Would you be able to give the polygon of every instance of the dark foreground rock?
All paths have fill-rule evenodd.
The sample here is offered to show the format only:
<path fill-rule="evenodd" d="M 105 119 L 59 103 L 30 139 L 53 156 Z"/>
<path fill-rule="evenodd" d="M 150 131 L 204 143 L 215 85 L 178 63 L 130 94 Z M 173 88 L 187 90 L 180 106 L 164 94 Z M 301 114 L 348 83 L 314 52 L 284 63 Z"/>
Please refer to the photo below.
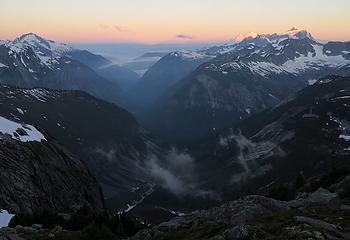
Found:
<path fill-rule="evenodd" d="M 129 240 L 133 240 L 199 239 L 221 240 L 236 239 L 345 239 L 350 237 L 349 232 L 350 211 L 344 209 L 337 195 L 325 189 L 320 189 L 313 193 L 306 194 L 301 198 L 291 201 L 280 201 L 260 196 L 249 196 L 245 198 L 225 204 L 219 207 L 201 211 L 197 211 L 182 217 L 178 217 L 147 230 L 143 230 Z"/>
<path fill-rule="evenodd" d="M 62 230 L 62 227 L 58 226 L 52 229 L 49 229 L 37 228 L 37 226 L 26 227 L 19 225 L 14 228 L 6 227 L 0 229 L 0 240 L 14 240 L 37 239 L 53 239 L 57 238 L 64 239 L 78 239 L 73 237 L 77 236 L 77 232 L 72 231 L 68 231 Z"/>
<path fill-rule="evenodd" d="M 102 195 L 98 183 L 79 159 L 70 153 L 56 142 L 50 139 L 39 142 L 21 142 L 13 139 L 5 135 L 1 135 L 0 142 L 0 209 L 4 209 L 11 213 L 31 213 L 43 211 L 56 212 L 62 212 L 77 209 L 84 206 L 98 211 L 103 210 L 104 206 Z"/>

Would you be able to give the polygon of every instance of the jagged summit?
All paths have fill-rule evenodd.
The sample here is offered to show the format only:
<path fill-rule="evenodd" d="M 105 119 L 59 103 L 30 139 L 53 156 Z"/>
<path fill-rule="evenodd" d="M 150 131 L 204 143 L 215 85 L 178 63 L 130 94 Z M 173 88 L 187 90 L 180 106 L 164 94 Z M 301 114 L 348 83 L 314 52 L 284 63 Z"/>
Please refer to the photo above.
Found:
<path fill-rule="evenodd" d="M 287 32 L 281 33 L 274 33 L 272 34 L 268 33 L 264 34 L 259 34 L 255 32 L 243 33 L 239 34 L 238 36 L 234 38 L 234 41 L 239 42 L 251 41 L 257 39 L 264 39 L 270 42 L 279 42 L 280 40 L 288 38 L 293 39 L 299 39 L 299 40 L 303 39 L 308 38 L 313 41 L 316 41 L 314 37 L 313 37 L 311 33 L 304 29 L 300 30 L 294 27 L 291 27 Z"/>
<path fill-rule="evenodd" d="M 304 29 L 300 30 L 294 27 L 290 29 L 284 34 L 288 35 L 291 38 L 298 39 L 302 39 L 309 38 L 310 40 L 314 40 L 315 42 L 315 38 L 314 38 L 311 33 Z"/>
<path fill-rule="evenodd" d="M 20 42 L 28 41 L 26 42 L 40 41 L 42 42 L 47 41 L 47 40 L 40 36 L 34 33 L 30 32 L 31 33 L 27 33 L 20 36 L 15 39 L 15 41 L 22 41 Z"/>
<path fill-rule="evenodd" d="M 293 27 L 287 31 L 294 31 L 299 30 L 297 28 Z"/>
<path fill-rule="evenodd" d="M 6 43 L 9 45 L 17 46 L 15 47 L 20 51 L 24 48 L 29 46 L 29 47 L 33 48 L 33 50 L 39 54 L 54 55 L 58 56 L 74 50 L 74 48 L 66 44 L 62 43 L 58 43 L 52 40 L 49 40 L 42 37 L 37 34 L 33 33 L 27 33 L 17 37 L 14 41 Z"/>
<path fill-rule="evenodd" d="M 250 32 L 246 33 L 241 33 L 234 38 L 235 41 L 240 42 L 244 40 L 244 39 L 251 38 L 255 38 L 260 34 L 258 34 L 255 32 Z"/>

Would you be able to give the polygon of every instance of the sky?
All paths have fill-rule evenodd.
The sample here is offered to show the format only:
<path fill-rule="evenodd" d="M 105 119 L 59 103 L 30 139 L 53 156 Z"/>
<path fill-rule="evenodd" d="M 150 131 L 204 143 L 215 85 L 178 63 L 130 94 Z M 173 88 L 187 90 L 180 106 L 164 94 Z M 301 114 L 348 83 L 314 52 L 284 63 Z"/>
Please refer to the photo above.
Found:
<path fill-rule="evenodd" d="M 47 38 L 63 42 L 78 43 L 123 43 L 127 42 L 152 44 L 159 43 L 217 42 L 231 39 L 240 33 L 253 31 L 259 33 L 285 32 L 292 27 L 309 30 L 318 40 L 350 40 L 350 0 L 344 0 L 191 0 L 62 0 L 9 0 L 1 2 L 0 30 L 0 39 L 12 39 L 24 33 L 33 32 Z"/>

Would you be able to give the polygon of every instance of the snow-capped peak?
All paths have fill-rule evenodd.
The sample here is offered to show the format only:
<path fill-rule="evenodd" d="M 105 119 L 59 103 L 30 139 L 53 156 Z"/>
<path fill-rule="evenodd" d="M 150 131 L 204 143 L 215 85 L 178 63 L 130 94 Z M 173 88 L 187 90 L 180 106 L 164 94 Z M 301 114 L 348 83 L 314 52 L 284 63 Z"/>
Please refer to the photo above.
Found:
<path fill-rule="evenodd" d="M 32 33 L 26 33 L 28 34 L 24 34 L 19 37 L 18 37 L 13 41 L 18 42 L 26 42 L 31 44 L 40 43 L 46 43 L 47 41 L 41 37 L 36 34 Z"/>
<path fill-rule="evenodd" d="M 245 39 L 251 38 L 253 39 L 257 37 L 259 35 L 255 32 L 250 32 L 246 33 L 241 33 L 234 38 L 235 41 L 240 42 L 244 40 Z"/>
<path fill-rule="evenodd" d="M 51 40 L 44 39 L 36 34 L 32 33 L 28 33 L 16 38 L 12 41 L 8 41 L 10 40 L 0 42 L 0 45 L 3 45 L 9 48 L 9 54 L 21 58 L 22 63 L 25 61 L 23 60 L 29 58 L 25 56 L 20 56 L 30 48 L 40 60 L 42 64 L 52 68 L 53 64 L 58 63 L 57 60 L 63 57 L 67 57 L 75 49 L 63 43 L 57 43 Z M 19 56 L 16 56 L 17 53 Z"/>
<path fill-rule="evenodd" d="M 269 42 L 274 43 L 279 42 L 285 39 L 299 39 L 299 40 L 308 38 L 309 39 L 313 41 L 316 41 L 312 36 L 307 30 L 298 30 L 298 29 L 294 27 L 283 33 L 265 34 L 260 34 L 253 32 L 243 34 L 239 34 L 234 40 L 238 42 L 243 42 L 259 40 L 260 41 L 264 40 L 265 42 Z"/>
<path fill-rule="evenodd" d="M 28 33 L 16 38 L 13 42 L 15 44 L 21 44 L 24 46 L 28 46 L 32 47 L 34 51 L 44 53 L 50 52 L 49 55 L 54 55 L 58 56 L 64 54 L 73 50 L 73 48 L 65 44 L 61 43 L 57 43 L 54 41 L 45 39 L 36 34 L 32 33 Z"/>
<path fill-rule="evenodd" d="M 298 30 L 298 29 L 294 27 L 290 29 L 284 34 L 281 35 L 287 35 L 291 38 L 296 39 L 303 39 L 308 38 L 315 41 L 315 40 L 310 33 L 306 30 Z"/>

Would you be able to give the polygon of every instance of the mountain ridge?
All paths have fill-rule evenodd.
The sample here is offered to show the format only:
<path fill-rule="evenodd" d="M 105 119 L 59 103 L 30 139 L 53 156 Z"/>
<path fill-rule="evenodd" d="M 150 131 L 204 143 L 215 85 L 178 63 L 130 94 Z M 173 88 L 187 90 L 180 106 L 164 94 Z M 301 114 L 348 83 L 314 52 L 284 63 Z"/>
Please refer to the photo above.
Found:
<path fill-rule="evenodd" d="M 66 44 L 56 42 L 51 40 L 47 40 L 33 33 L 29 33 L 21 36 L 12 41 L 8 40 L 0 42 L 0 82 L 21 87 L 44 87 L 53 89 L 82 90 L 102 99 L 121 105 L 123 104 L 123 90 L 120 86 L 133 84 L 139 77 L 132 71 L 117 65 L 109 66 L 113 63 L 100 55 L 97 55 L 85 50 L 76 49 Z"/>
<path fill-rule="evenodd" d="M 212 49 L 202 50 L 209 52 L 215 51 L 220 53 L 215 57 L 201 64 L 192 72 L 172 86 L 158 98 L 157 102 L 144 116 L 143 121 L 154 133 L 171 136 L 176 133 L 182 141 L 186 135 L 192 135 L 198 137 L 197 133 L 213 134 L 218 128 L 240 120 L 254 113 L 273 106 L 286 99 L 293 96 L 297 91 L 318 79 L 324 76 L 332 74 L 350 74 L 350 67 L 349 42 L 332 42 L 324 44 L 315 41 L 311 34 L 306 31 L 293 30 L 290 34 L 278 35 L 274 34 L 265 36 L 259 35 L 254 38 L 248 38 L 237 44 Z"/>

